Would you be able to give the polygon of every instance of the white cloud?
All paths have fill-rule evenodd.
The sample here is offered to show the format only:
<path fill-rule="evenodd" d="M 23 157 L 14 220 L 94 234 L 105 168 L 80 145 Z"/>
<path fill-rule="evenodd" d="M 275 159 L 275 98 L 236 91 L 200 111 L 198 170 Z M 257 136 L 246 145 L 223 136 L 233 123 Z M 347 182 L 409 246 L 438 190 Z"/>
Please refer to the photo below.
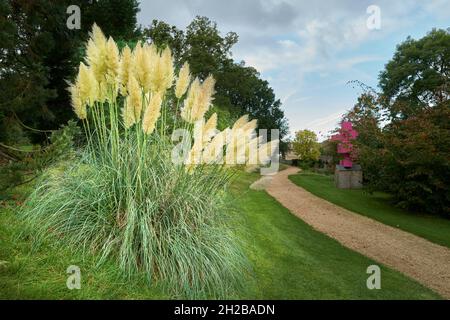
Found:
<path fill-rule="evenodd" d="M 394 34 L 406 34 L 417 25 L 417 20 L 444 19 L 450 17 L 450 0 L 431 0 L 427 1 L 413 0 L 396 1 L 388 0 L 369 0 L 353 1 L 331 0 L 316 1 L 306 0 L 230 0 L 226 1 L 198 0 L 153 0 L 141 2 L 140 24 L 149 25 L 152 19 L 161 19 L 182 29 L 197 15 L 205 15 L 216 21 L 221 32 L 236 31 L 239 36 L 239 42 L 233 49 L 233 57 L 238 61 L 242 60 L 259 70 L 274 89 L 276 94 L 282 101 L 291 126 L 291 132 L 301 129 L 307 124 L 317 131 L 325 132 L 332 128 L 343 112 L 341 107 L 354 105 L 354 96 L 338 99 L 332 95 L 341 88 L 345 91 L 345 83 L 350 80 L 376 81 L 377 74 L 369 73 L 362 67 L 381 61 L 386 61 L 386 55 L 378 50 L 385 40 Z M 366 20 L 369 16 L 366 11 L 367 6 L 377 4 L 381 10 L 381 30 L 369 30 L 366 25 Z M 304 121 L 314 116 L 318 120 L 308 123 Z M 316 108 L 307 108 L 304 104 L 305 100 Z M 324 95 L 330 101 L 326 105 L 322 104 Z M 314 77 L 313 83 L 309 78 Z"/>
<path fill-rule="evenodd" d="M 345 70 L 348 69 L 353 68 L 353 67 L 362 63 L 377 61 L 380 61 L 385 60 L 381 57 L 377 55 L 362 55 L 360 56 L 355 56 L 337 61 L 336 66 L 336 68 Z"/>
<path fill-rule="evenodd" d="M 330 131 L 334 130 L 338 126 L 339 121 L 346 112 L 347 111 L 343 109 L 329 115 L 325 117 L 317 119 L 307 124 L 305 127 L 306 128 L 313 131 L 317 134 L 320 141 L 325 140 L 329 135 Z"/>

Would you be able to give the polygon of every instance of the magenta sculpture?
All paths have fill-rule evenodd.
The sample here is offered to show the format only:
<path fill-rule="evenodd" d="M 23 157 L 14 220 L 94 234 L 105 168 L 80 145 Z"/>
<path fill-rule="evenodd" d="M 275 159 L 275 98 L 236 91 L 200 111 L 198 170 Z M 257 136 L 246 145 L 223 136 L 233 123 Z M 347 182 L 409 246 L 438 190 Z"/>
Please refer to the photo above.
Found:
<path fill-rule="evenodd" d="M 353 150 L 353 146 L 351 141 L 357 138 L 358 132 L 352 127 L 352 123 L 348 121 L 343 121 L 341 125 L 341 130 L 340 128 L 339 133 L 332 136 L 331 140 L 339 142 L 337 146 L 337 152 L 343 156 L 343 160 L 340 160 L 340 165 L 346 168 L 352 168 L 353 166 L 352 156 Z"/>

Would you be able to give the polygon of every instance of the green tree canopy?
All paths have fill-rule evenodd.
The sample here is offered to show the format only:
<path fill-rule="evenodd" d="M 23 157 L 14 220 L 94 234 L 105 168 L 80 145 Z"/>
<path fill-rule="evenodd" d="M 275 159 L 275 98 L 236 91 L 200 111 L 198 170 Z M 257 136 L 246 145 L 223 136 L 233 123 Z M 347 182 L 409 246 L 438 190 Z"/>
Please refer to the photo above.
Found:
<path fill-rule="evenodd" d="M 39 0 L 34 1 L 20 0 L 0 0 L 0 41 L 0 93 L 0 140 L 13 140 L 17 138 L 17 133 L 11 124 L 15 123 L 16 115 L 23 123 L 33 127 L 49 129 L 57 128 L 73 116 L 69 100 L 66 81 L 74 78 L 76 68 L 81 59 L 82 45 L 95 21 L 106 33 L 120 39 L 128 39 L 136 34 L 136 15 L 138 11 L 138 3 L 134 0 L 110 0 L 89 2 L 78 0 L 63 0 L 59 1 Z M 78 5 L 81 10 L 81 29 L 68 30 L 66 23 L 69 16 L 66 11 L 69 5 Z M 39 134 L 36 138 L 43 137 Z"/>
<path fill-rule="evenodd" d="M 424 109 L 435 106 L 449 99 L 450 91 L 450 85 L 449 81 L 450 73 L 450 33 L 446 30 L 438 30 L 434 29 L 424 37 L 416 41 L 408 36 L 407 40 L 399 45 L 391 61 L 387 63 L 385 69 L 379 76 L 379 83 L 383 96 L 383 106 L 386 108 L 391 119 L 405 119 L 418 113 Z"/>
<path fill-rule="evenodd" d="M 317 135 L 312 131 L 305 129 L 306 130 L 296 131 L 295 136 L 293 143 L 293 150 L 295 154 L 299 156 L 300 160 L 305 161 L 311 161 L 309 160 L 315 161 L 319 159 L 320 155 L 320 145 L 317 140 Z"/>
<path fill-rule="evenodd" d="M 135 38 L 140 34 L 140 30 L 137 27 L 137 14 L 140 10 L 138 0 L 112 0 L 90 1 L 79 1 L 72 1 L 72 4 L 79 3 L 82 11 L 82 34 L 84 38 L 91 29 L 93 22 L 97 23 L 105 34 L 107 36 L 111 36 L 116 40 L 130 40 Z"/>
<path fill-rule="evenodd" d="M 370 90 L 363 93 L 353 108 L 344 117 L 352 122 L 359 133 L 356 143 L 358 159 L 363 169 L 365 183 L 370 189 L 387 191 L 392 194 L 399 205 L 412 209 L 441 214 L 450 212 L 450 196 L 448 183 L 450 175 L 450 126 L 450 102 L 449 98 L 450 64 L 450 33 L 444 30 L 433 30 L 419 41 L 409 38 L 398 46 L 392 59 L 380 74 L 379 85 L 381 92 Z"/>
<path fill-rule="evenodd" d="M 343 118 L 344 120 L 352 122 L 354 128 L 359 133 L 357 141 L 361 144 L 374 148 L 380 147 L 379 136 L 381 132 L 380 124 L 382 119 L 378 96 L 372 92 L 365 92 L 359 96 L 356 103 L 353 108 L 346 113 Z"/>

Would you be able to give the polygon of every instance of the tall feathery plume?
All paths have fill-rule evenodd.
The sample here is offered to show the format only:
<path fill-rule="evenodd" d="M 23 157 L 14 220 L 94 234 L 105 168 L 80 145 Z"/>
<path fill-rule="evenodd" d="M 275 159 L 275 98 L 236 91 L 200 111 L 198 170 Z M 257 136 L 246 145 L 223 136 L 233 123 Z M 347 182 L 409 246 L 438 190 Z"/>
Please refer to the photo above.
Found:
<path fill-rule="evenodd" d="M 215 91 L 214 86 L 215 86 L 215 82 L 214 78 L 210 75 L 211 76 L 208 76 L 206 80 L 202 83 L 200 93 L 198 97 L 198 102 L 194 111 L 193 120 L 195 121 L 201 119 L 208 110 L 211 105 Z"/>
<path fill-rule="evenodd" d="M 217 128 L 216 130 L 217 124 L 217 115 L 215 112 L 208 120 L 204 126 L 203 129 L 203 143 L 205 144 L 209 142 L 214 136 L 217 132 Z"/>
<path fill-rule="evenodd" d="M 80 97 L 78 88 L 77 84 L 71 84 L 68 89 L 70 93 L 71 99 L 71 104 L 74 112 L 80 120 L 86 119 L 87 115 L 86 105 L 83 103 Z"/>
<path fill-rule="evenodd" d="M 129 98 L 128 96 L 124 107 L 123 109 L 122 107 L 122 114 L 123 118 L 124 126 L 126 129 L 130 128 L 132 125 L 136 123 L 136 120 L 133 107 L 130 104 L 129 106 L 128 99 Z"/>
<path fill-rule="evenodd" d="M 154 44 L 149 45 L 146 43 L 143 47 L 143 51 L 145 60 L 145 64 L 144 69 L 146 70 L 145 81 L 145 92 L 151 93 L 149 92 L 154 91 L 152 87 L 153 80 L 157 72 L 157 68 L 160 58 L 157 48 Z"/>
<path fill-rule="evenodd" d="M 163 91 L 169 89 L 173 86 L 174 78 L 174 70 L 172 53 L 169 47 L 166 47 L 163 51 L 161 55 L 161 63 L 163 67 L 163 73 L 164 75 L 161 86 Z"/>
<path fill-rule="evenodd" d="M 119 76 L 120 88 L 120 92 L 123 96 L 127 95 L 128 91 L 127 90 L 127 86 L 130 73 L 131 66 L 132 54 L 131 49 L 130 49 L 127 44 L 122 51 L 122 54 L 120 59 Z"/>
<path fill-rule="evenodd" d="M 107 42 L 106 38 L 100 28 L 94 23 L 91 33 L 90 31 L 90 38 L 87 45 L 86 50 L 86 61 L 93 71 L 96 78 L 97 82 L 102 83 L 106 80 L 104 75 L 106 74 L 107 68 L 107 63 L 106 65 L 107 57 Z"/>
<path fill-rule="evenodd" d="M 163 93 L 173 85 L 174 72 L 173 69 L 173 60 L 171 51 L 169 47 L 166 47 L 161 54 L 156 56 L 152 65 L 152 71 L 149 78 L 150 83 L 149 84 L 151 92 L 159 92 Z"/>
<path fill-rule="evenodd" d="M 201 86 L 200 82 L 198 78 L 195 78 L 195 79 L 190 86 L 189 90 L 188 91 L 186 99 L 184 101 L 184 105 L 182 110 L 181 111 L 181 116 L 184 120 L 188 122 L 193 123 L 193 116 L 194 110 L 196 107 L 197 102 L 198 104 L 198 97 L 200 93 L 201 87 Z"/>
<path fill-rule="evenodd" d="M 102 46 L 106 47 L 107 40 L 105 36 L 100 28 L 96 23 L 94 23 L 92 29 L 92 33 L 91 31 L 90 35 L 97 47 L 102 47 Z"/>
<path fill-rule="evenodd" d="M 177 99 L 180 99 L 186 92 L 190 82 L 191 77 L 190 74 L 190 69 L 189 65 L 186 61 L 181 68 L 176 82 L 175 91 L 175 95 Z"/>
<path fill-rule="evenodd" d="M 150 89 L 149 84 L 149 79 L 152 72 L 151 64 L 152 62 L 151 52 L 153 49 L 153 45 L 149 47 L 146 43 L 143 47 L 139 40 L 133 51 L 132 60 L 132 68 L 134 76 L 138 82 L 141 87 L 143 88 L 144 92 L 149 92 Z"/>
<path fill-rule="evenodd" d="M 97 100 L 103 103 L 104 102 L 108 99 L 108 86 L 106 82 L 104 81 L 98 83 L 98 98 Z"/>
<path fill-rule="evenodd" d="M 144 114 L 142 125 L 143 130 L 145 134 L 150 134 L 154 131 L 156 124 L 157 121 L 161 114 L 161 108 L 162 100 L 161 93 L 155 93 L 150 99 L 149 105 L 147 107 Z"/>
<path fill-rule="evenodd" d="M 76 81 L 78 89 L 78 94 L 83 104 L 87 104 L 92 105 L 97 100 L 98 94 L 98 84 L 92 71 L 92 69 L 88 68 L 82 61 L 80 64 L 79 70 Z"/>
<path fill-rule="evenodd" d="M 87 41 L 86 48 L 86 55 L 85 60 L 88 65 L 94 70 L 96 71 L 95 74 L 98 79 L 102 77 L 97 70 L 98 70 L 98 65 L 101 61 L 100 62 L 101 56 L 100 58 L 101 53 L 99 48 L 96 45 L 93 39 L 91 38 Z"/>
<path fill-rule="evenodd" d="M 97 101 L 103 101 L 100 90 L 99 84 L 96 79 L 95 75 L 91 67 L 89 70 L 88 79 L 90 87 L 90 104 L 92 105 Z"/>
<path fill-rule="evenodd" d="M 245 136 L 249 136 L 252 137 L 256 135 L 257 120 L 255 119 L 253 119 L 241 127 L 242 130 Z"/>
<path fill-rule="evenodd" d="M 132 109 L 134 113 L 134 117 L 136 121 L 139 121 L 142 111 L 142 94 L 141 89 L 138 82 L 134 76 L 130 76 L 129 79 L 127 88 L 128 92 L 128 95 L 126 100 L 127 102 L 127 107 L 131 108 Z"/>
<path fill-rule="evenodd" d="M 120 62 L 120 57 L 119 50 L 115 41 L 110 37 L 107 42 L 107 46 L 106 65 L 107 69 L 106 76 L 106 81 L 108 85 L 112 86 L 115 92 L 118 88 L 119 77 L 118 79 L 119 72 Z"/>

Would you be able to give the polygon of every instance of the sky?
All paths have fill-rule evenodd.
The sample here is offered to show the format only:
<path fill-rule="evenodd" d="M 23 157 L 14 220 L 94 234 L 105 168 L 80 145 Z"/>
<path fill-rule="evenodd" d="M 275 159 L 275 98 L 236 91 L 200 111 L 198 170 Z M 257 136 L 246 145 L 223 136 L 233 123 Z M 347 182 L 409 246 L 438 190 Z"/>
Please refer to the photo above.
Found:
<path fill-rule="evenodd" d="M 354 105 L 362 89 L 348 83 L 354 79 L 376 88 L 378 76 L 395 52 L 395 47 L 409 36 L 417 39 L 424 36 L 433 28 L 450 28 L 450 0 L 404 0 L 400 1 L 332 0 L 150 0 L 141 0 L 137 22 L 143 26 L 149 26 L 153 19 L 162 20 L 183 30 L 197 15 L 206 16 L 216 22 L 222 34 L 233 31 L 239 35 L 239 41 L 233 48 L 233 58 L 256 68 L 273 89 L 277 98 L 281 100 L 290 129 L 291 137 L 297 130 L 308 129 L 315 131 L 321 140 L 325 139 L 330 130 L 334 129 L 343 113 Z"/>

